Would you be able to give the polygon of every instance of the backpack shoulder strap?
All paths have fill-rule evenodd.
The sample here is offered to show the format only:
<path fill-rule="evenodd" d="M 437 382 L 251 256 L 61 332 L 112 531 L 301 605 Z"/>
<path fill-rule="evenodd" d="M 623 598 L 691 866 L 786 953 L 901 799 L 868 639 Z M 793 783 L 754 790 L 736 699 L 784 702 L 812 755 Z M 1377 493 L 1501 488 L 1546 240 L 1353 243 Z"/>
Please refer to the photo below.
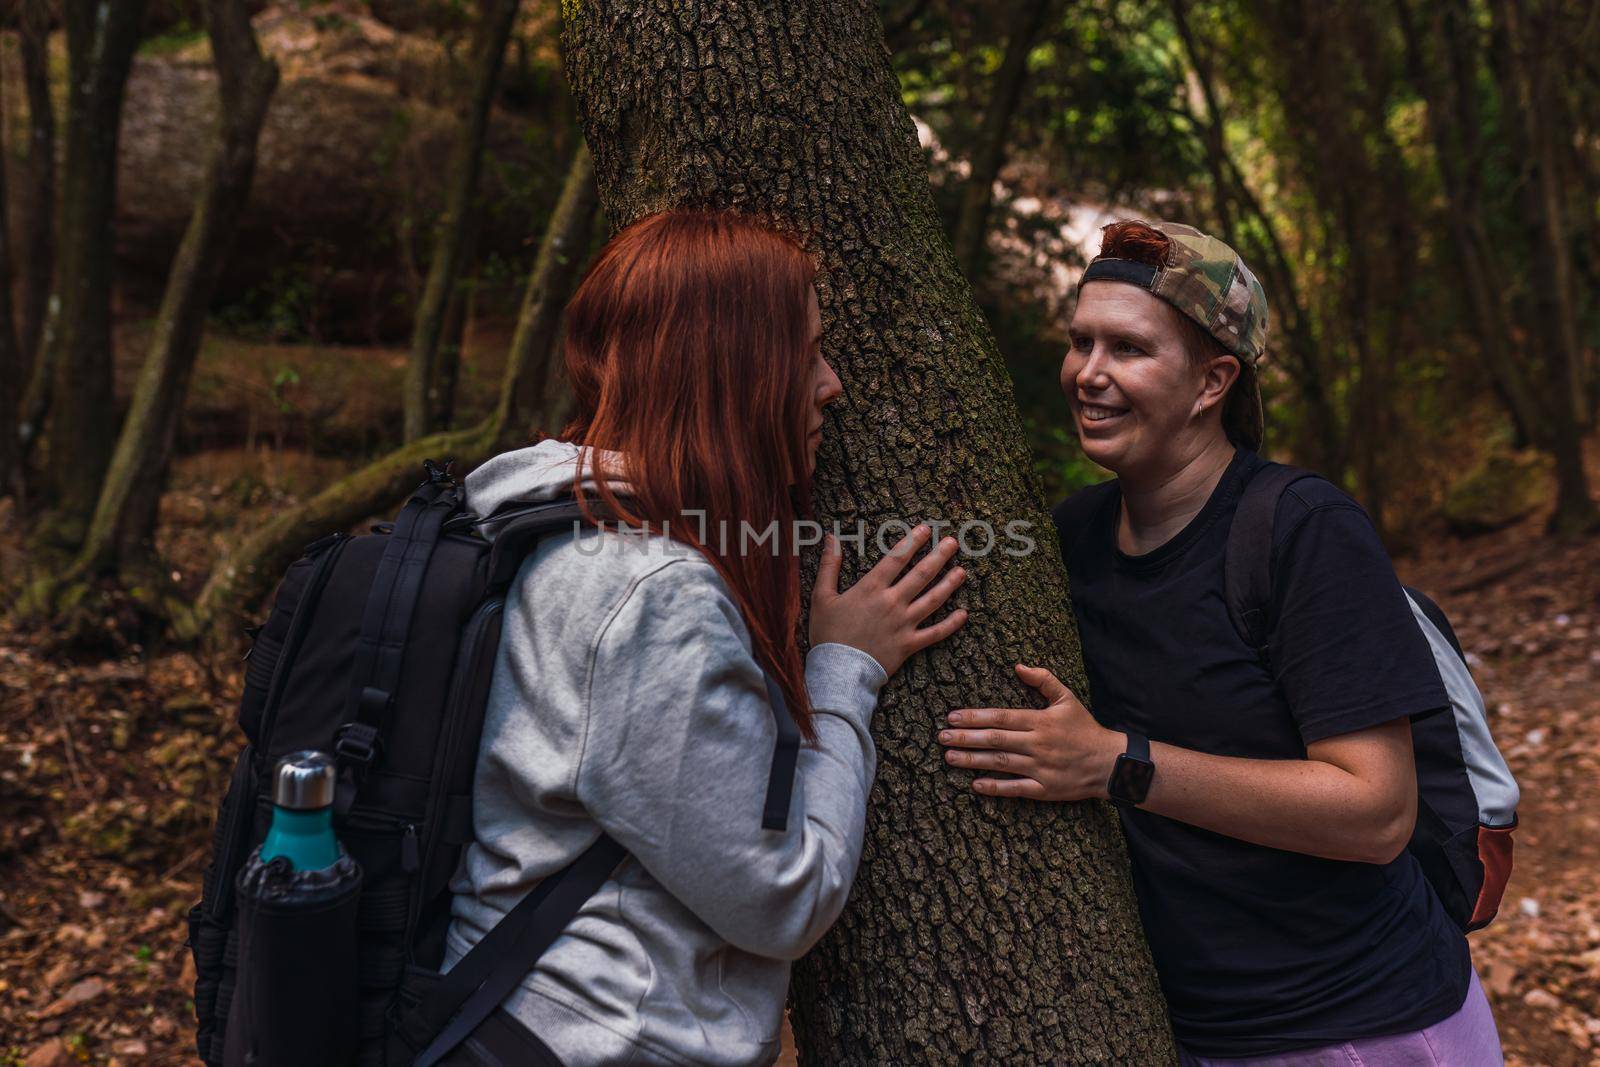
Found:
<path fill-rule="evenodd" d="M 336 732 L 334 750 L 340 771 L 333 810 L 341 822 L 351 809 L 387 733 L 412 618 L 421 593 L 425 573 L 446 520 L 462 507 L 462 491 L 429 462 L 429 479 L 412 494 L 397 519 L 378 566 L 365 605 L 351 673 L 351 687 L 345 721 Z"/>
<path fill-rule="evenodd" d="M 428 1042 L 413 1067 L 432 1067 L 472 1034 L 529 972 L 584 904 L 604 883 L 625 854 L 623 847 L 604 833 L 575 862 L 540 882 L 446 973 L 400 1024 L 412 1047 Z"/>
<path fill-rule="evenodd" d="M 525 557 L 543 537 L 560 532 L 576 530 L 576 525 L 587 522 L 577 500 L 569 494 L 552 500 L 530 505 L 520 505 L 513 509 L 500 509 L 479 522 L 494 522 L 497 526 L 489 556 L 488 587 L 493 590 L 502 589 L 512 581 Z M 598 498 L 590 498 L 590 513 L 601 518 L 605 517 L 604 503 Z"/>
<path fill-rule="evenodd" d="M 1314 475 L 1302 469 L 1277 463 L 1267 463 L 1255 472 L 1243 490 L 1227 539 L 1224 562 L 1224 592 L 1229 616 L 1236 630 L 1265 663 L 1268 658 L 1267 642 L 1270 630 L 1271 586 L 1271 560 L 1275 515 L 1283 493 L 1292 483 Z"/>
<path fill-rule="evenodd" d="M 796 771 L 800 735 L 796 724 L 788 709 L 781 690 L 771 675 L 766 674 L 766 687 L 777 730 L 777 737 L 769 773 L 768 785 L 764 803 L 762 827 L 767 830 L 786 831 Z"/>

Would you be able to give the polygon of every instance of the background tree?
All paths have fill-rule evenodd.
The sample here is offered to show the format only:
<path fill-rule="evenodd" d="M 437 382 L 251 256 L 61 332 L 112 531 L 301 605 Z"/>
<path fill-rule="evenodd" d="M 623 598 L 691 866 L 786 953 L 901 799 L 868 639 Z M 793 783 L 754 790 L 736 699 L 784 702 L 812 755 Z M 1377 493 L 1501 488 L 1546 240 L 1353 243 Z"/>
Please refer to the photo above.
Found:
<path fill-rule="evenodd" d="M 304 545 L 332 530 L 346 529 L 362 519 L 392 505 L 419 482 L 423 459 L 454 460 L 462 473 L 507 448 L 524 442 L 536 426 L 552 422 L 545 405 L 553 390 L 549 382 L 556 325 L 584 259 L 597 202 L 593 166 L 588 151 L 580 146 L 571 164 L 558 204 L 551 216 L 530 276 L 494 411 L 473 428 L 436 433 L 407 443 L 357 470 L 266 524 L 218 562 L 197 599 L 194 615 L 180 627 L 192 637 L 225 637 L 239 618 L 263 598 Z"/>
<path fill-rule="evenodd" d="M 1030 521 L 1036 552 L 973 558 L 964 595 L 973 619 L 956 638 L 912 660 L 886 689 L 873 726 L 880 758 L 863 859 L 851 902 L 839 924 L 796 969 L 793 986 L 794 1030 L 805 1063 L 1170 1062 L 1175 1056 L 1154 972 L 1139 929 L 1119 830 L 1107 806 L 1022 804 L 978 798 L 967 775 L 947 771 L 932 738 L 949 708 L 1024 701 L 1010 664 L 1042 662 L 1085 692 L 1061 565 L 1002 361 L 936 217 L 923 163 L 871 7 L 814 0 L 787 4 L 598 2 L 569 4 L 564 13 L 568 73 L 596 165 L 603 206 L 616 227 L 673 204 L 730 206 L 770 217 L 811 244 L 817 254 L 826 351 L 845 384 L 818 466 L 818 504 L 824 517 L 874 527 L 883 520 Z"/>
<path fill-rule="evenodd" d="M 21 241 L 22 285 L 19 337 L 23 376 L 18 380 L 26 382 L 42 338 L 48 306 L 53 260 L 53 223 L 55 208 L 55 118 L 50 96 L 46 47 L 50 19 L 47 0 L 21 0 L 19 15 L 19 46 L 28 111 L 25 178 L 26 200 L 30 208 L 25 216 Z"/>
<path fill-rule="evenodd" d="M 111 296 L 118 133 L 125 85 L 138 40 L 146 0 L 63 0 L 68 59 L 67 115 L 53 294 L 54 308 L 43 362 L 54 383 L 48 417 L 50 520 L 41 531 L 46 540 L 74 547 L 81 541 L 97 500 L 116 432 L 113 386 Z"/>
<path fill-rule="evenodd" d="M 952 241 L 956 258 L 970 278 L 975 278 L 979 271 L 988 234 L 994 183 L 999 175 L 1018 103 L 1026 84 L 1029 57 L 1039 33 L 1050 20 L 1055 3 L 1039 0 L 1039 2 L 1013 5 L 1002 60 L 995 74 L 978 141 L 970 161 L 970 169 Z"/>
<path fill-rule="evenodd" d="M 3 123 L 0 123 L 0 498 L 15 492 L 18 486 L 20 448 L 17 432 L 18 391 L 16 385 L 23 377 L 24 364 L 15 329 L 12 301 L 14 258 L 7 221 L 9 217 L 4 161 L 7 155 Z M 0 115 L 4 114 L 4 86 L 0 83 Z"/>
<path fill-rule="evenodd" d="M 252 28 L 247 0 L 206 0 L 205 15 L 217 76 L 218 104 L 216 139 L 191 219 L 172 266 L 150 345 L 75 569 L 81 573 L 148 560 L 184 398 L 204 332 L 206 316 L 221 268 L 247 201 L 255 169 L 257 143 L 279 75 L 277 65 L 262 56 Z"/>
<path fill-rule="evenodd" d="M 459 347 L 451 344 L 449 353 L 441 353 L 441 342 L 467 248 L 490 109 L 518 7 L 518 0 L 482 0 L 474 39 L 471 92 L 450 166 L 450 180 L 446 203 L 435 227 L 429 269 L 415 316 L 405 387 L 405 440 L 413 441 L 433 429 L 440 429 L 441 399 L 440 380 L 453 381 L 454 369 L 440 364 L 459 359 Z"/>

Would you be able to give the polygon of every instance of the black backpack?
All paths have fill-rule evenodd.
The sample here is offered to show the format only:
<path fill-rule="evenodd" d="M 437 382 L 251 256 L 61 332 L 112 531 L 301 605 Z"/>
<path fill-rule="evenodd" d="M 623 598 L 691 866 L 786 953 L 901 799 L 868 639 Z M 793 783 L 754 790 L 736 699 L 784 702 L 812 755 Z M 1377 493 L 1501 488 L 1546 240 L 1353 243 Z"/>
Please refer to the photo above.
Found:
<path fill-rule="evenodd" d="M 1412 613 L 1430 648 L 1451 704 L 1448 711 L 1411 722 L 1419 797 L 1416 827 L 1408 846 L 1450 916 L 1465 933 L 1486 926 L 1497 914 L 1512 867 L 1512 835 L 1517 825 L 1518 786 L 1490 733 L 1484 701 L 1470 674 L 1465 654 L 1447 617 L 1434 601 L 1418 590 L 1403 585 Z M 1270 664 L 1271 554 L 1275 516 L 1282 495 L 1293 483 L 1316 475 L 1291 466 L 1267 462 L 1247 482 L 1229 532 L 1225 560 L 1225 597 L 1234 626 L 1264 662 Z"/>
<path fill-rule="evenodd" d="M 1428 642 L 1452 705 L 1450 711 L 1412 722 L 1412 730 L 1419 794 L 1417 825 L 1408 846 L 1451 917 L 1464 932 L 1486 926 L 1496 914 L 1511 871 L 1518 788 L 1489 731 L 1483 700 L 1472 680 L 1462 649 L 1447 618 L 1434 602 L 1416 589 L 1404 587 L 1415 618 Z M 1272 595 L 1271 551 L 1277 506 L 1286 488 L 1314 473 L 1270 462 L 1256 470 L 1245 487 L 1229 531 L 1224 560 L 1225 601 L 1234 628 L 1269 669 Z M 1115 480 L 1089 486 L 1057 506 L 1054 515 L 1059 529 L 1080 538 L 1094 516 L 1118 492 Z M 1074 546 L 1063 542 L 1064 558 Z"/>
<path fill-rule="evenodd" d="M 247 741 L 219 810 L 202 899 L 189 913 L 199 1056 L 211 1067 L 221 1064 L 239 960 L 239 920 L 234 880 L 271 822 L 270 775 L 279 757 L 301 749 L 334 753 L 341 771 L 333 813 L 337 836 L 364 869 L 357 912 L 359 996 L 355 1063 L 365 1066 L 436 1063 L 479 1025 L 518 983 L 622 858 L 623 850 L 605 834 L 569 867 L 543 881 L 444 976 L 439 973 L 450 914 L 449 882 L 472 835 L 472 788 L 483 718 L 500 636 L 504 597 L 524 558 L 542 536 L 573 531 L 582 517 L 574 499 L 500 506 L 491 518 L 499 530 L 490 542 L 476 528 L 487 520 L 464 510 L 462 489 L 430 462 L 428 480 L 414 492 L 393 524 L 360 536 L 335 534 L 313 543 L 287 571 L 249 653 L 238 719 Z M 773 768 L 793 767 L 799 734 L 784 709 L 774 704 L 780 734 Z M 775 774 L 767 798 L 775 829 L 784 826 L 792 778 Z"/>

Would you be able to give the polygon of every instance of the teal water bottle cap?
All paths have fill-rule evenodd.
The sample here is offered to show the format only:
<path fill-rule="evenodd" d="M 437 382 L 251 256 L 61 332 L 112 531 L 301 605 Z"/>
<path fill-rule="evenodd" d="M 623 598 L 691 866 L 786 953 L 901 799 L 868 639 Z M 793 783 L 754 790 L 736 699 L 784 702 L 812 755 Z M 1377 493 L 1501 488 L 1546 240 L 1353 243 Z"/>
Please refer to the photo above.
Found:
<path fill-rule="evenodd" d="M 286 756 L 278 763 L 274 783 L 273 802 L 280 808 L 297 811 L 317 810 L 330 807 L 333 803 L 337 778 L 337 768 L 334 760 L 325 753 L 314 750 L 302 750 Z"/>

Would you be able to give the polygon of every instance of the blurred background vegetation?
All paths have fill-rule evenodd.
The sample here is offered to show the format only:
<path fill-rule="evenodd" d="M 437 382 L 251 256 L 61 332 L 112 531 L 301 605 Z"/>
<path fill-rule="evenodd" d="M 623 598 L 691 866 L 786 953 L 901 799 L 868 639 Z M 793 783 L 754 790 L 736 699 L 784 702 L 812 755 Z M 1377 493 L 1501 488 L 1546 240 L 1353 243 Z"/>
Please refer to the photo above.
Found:
<path fill-rule="evenodd" d="M 469 460 L 558 428 L 564 399 L 551 337 L 572 276 L 604 234 L 561 66 L 554 0 L 120 0 L 98 24 L 87 0 L 10 0 L 0 30 L 0 106 L 7 235 L 0 252 L 0 465 L 8 498 L 0 578 L 22 614 L 104 634 L 99 618 L 119 605 L 139 641 L 164 628 L 190 638 L 260 597 L 310 524 L 349 525 L 389 511 L 414 475 L 416 453 L 447 448 Z M 1436 532 L 1482 533 L 1540 511 L 1559 534 L 1595 528 L 1585 453 L 1600 395 L 1600 12 L 1580 0 L 976 0 L 881 0 L 885 34 L 957 254 L 998 334 L 1050 498 L 1105 476 L 1079 453 L 1056 381 L 1076 278 L 1106 222 L 1135 216 L 1187 221 L 1225 236 L 1253 265 L 1272 299 L 1267 452 L 1319 469 L 1358 496 L 1398 551 Z"/>

